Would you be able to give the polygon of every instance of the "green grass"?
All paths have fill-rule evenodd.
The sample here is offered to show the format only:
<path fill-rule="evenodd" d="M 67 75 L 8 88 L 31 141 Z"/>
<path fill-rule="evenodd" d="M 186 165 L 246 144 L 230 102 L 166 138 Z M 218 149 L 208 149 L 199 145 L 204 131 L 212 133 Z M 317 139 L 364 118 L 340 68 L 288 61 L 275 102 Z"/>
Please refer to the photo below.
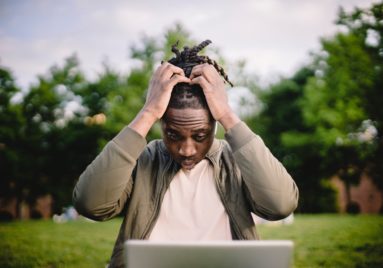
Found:
<path fill-rule="evenodd" d="M 300 215 L 295 217 L 294 224 L 281 226 L 268 226 L 260 225 L 258 228 L 262 239 L 286 239 L 293 240 L 295 245 L 294 256 L 294 267 L 383 267 L 383 217 L 375 215 Z"/>
<path fill-rule="evenodd" d="M 49 221 L 20 221 L 0 224 L 0 267 L 88 267 L 104 267 L 110 257 L 111 253 L 119 228 L 121 222 L 118 218 L 107 222 L 91 222 L 84 220 L 59 224 Z"/>
<path fill-rule="evenodd" d="M 104 267 L 109 258 L 121 223 L 121 219 L 116 219 L 101 223 L 94 223 L 83 220 L 61 224 L 57 224 L 51 221 L 18 221 L 0 224 L 0 267 Z M 289 239 L 295 242 L 294 258 L 294 267 L 383 267 L 383 216 L 361 215 L 356 216 L 348 215 L 297 215 L 293 225 L 259 225 L 258 229 L 262 239 Z"/>

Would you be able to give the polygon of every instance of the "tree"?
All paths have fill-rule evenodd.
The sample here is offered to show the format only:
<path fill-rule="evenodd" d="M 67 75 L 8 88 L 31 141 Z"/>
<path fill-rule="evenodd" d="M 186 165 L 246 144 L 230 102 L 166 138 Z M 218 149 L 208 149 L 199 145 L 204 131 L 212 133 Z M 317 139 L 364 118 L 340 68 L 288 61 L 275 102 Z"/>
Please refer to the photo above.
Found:
<path fill-rule="evenodd" d="M 334 197 L 326 179 L 337 174 L 345 183 L 346 187 L 350 189 L 351 184 L 358 183 L 362 173 L 367 172 L 382 189 L 383 165 L 382 114 L 383 96 L 382 91 L 383 68 L 382 25 L 383 3 L 378 3 L 367 9 L 356 9 L 349 14 L 340 9 L 338 23 L 344 29 L 333 36 L 321 41 L 322 49 L 314 55 L 312 63 L 308 68 L 304 68 L 291 78 L 281 80 L 259 95 L 264 103 L 264 108 L 254 122 L 254 128 L 261 133 L 272 150 L 283 162 L 296 180 L 301 190 L 300 210 L 313 212 L 332 210 L 331 205 Z M 348 190 L 348 200 L 350 195 Z"/>
<path fill-rule="evenodd" d="M 349 190 L 350 185 L 359 181 L 361 173 L 368 172 L 382 190 L 383 164 L 382 156 L 383 146 L 383 113 L 381 108 L 383 104 L 382 84 L 383 74 L 383 38 L 382 34 L 383 2 L 366 9 L 357 8 L 349 14 L 340 9 L 338 24 L 344 27 L 346 31 L 337 33 L 334 37 L 322 40 L 322 50 L 315 57 L 316 76 L 310 79 L 305 89 L 305 99 L 303 107 L 304 118 L 309 125 L 315 128 L 315 136 L 322 144 L 320 151 L 323 160 L 322 164 L 328 173 L 337 174 L 345 183 Z M 347 199 L 350 203 L 350 193 Z"/>
<path fill-rule="evenodd" d="M 22 147 L 19 141 L 22 135 L 22 127 L 24 123 L 24 119 L 21 110 L 21 106 L 17 103 L 13 101 L 14 97 L 21 93 L 21 91 L 15 84 L 14 79 L 11 73 L 8 69 L 1 67 L 0 70 L 0 145 L 0 195 L 4 202 L 16 195 L 20 196 L 22 193 L 21 189 L 18 187 L 18 183 L 22 177 L 22 170 L 20 170 L 21 159 L 20 158 Z"/>
<path fill-rule="evenodd" d="M 313 127 L 308 126 L 304 119 L 302 111 L 302 102 L 304 94 L 304 88 L 307 82 L 315 74 L 311 66 L 301 68 L 292 78 L 284 78 L 262 91 L 258 91 L 258 96 L 263 103 L 263 107 L 258 115 L 254 117 L 250 117 L 246 120 L 251 127 L 262 137 L 267 145 L 276 157 L 281 160 L 296 182 L 300 190 L 300 198 L 298 210 L 302 212 L 324 212 L 335 211 L 335 193 L 329 185 L 324 179 L 325 177 L 320 164 L 322 158 L 318 154 L 318 150 L 321 145 L 317 140 L 312 137 Z"/>
<path fill-rule="evenodd" d="M 69 133 L 67 131 L 71 121 L 76 119 L 83 111 L 78 99 L 73 92 L 78 90 L 87 84 L 83 75 L 79 68 L 78 58 L 74 55 L 65 60 L 64 66 L 60 67 L 56 65 L 50 68 L 49 72 L 45 75 L 40 75 L 37 84 L 33 85 L 25 96 L 22 102 L 22 112 L 25 118 L 25 123 L 23 127 L 23 136 L 19 141 L 23 148 L 19 155 L 22 162 L 19 168 L 23 171 L 22 176 L 18 182 L 17 187 L 22 189 L 23 195 L 17 197 L 22 200 L 26 200 L 29 204 L 33 204 L 38 197 L 49 193 L 52 194 L 55 201 L 55 211 L 60 211 L 63 204 L 63 200 L 59 198 L 64 193 L 68 194 L 68 185 L 72 186 L 78 175 L 70 174 L 72 177 L 67 173 L 72 165 L 77 165 L 77 170 L 85 163 L 77 162 L 71 162 L 78 159 L 66 156 L 76 154 L 70 151 L 70 145 L 65 141 L 71 141 Z M 70 197 L 65 200 L 68 203 Z"/>

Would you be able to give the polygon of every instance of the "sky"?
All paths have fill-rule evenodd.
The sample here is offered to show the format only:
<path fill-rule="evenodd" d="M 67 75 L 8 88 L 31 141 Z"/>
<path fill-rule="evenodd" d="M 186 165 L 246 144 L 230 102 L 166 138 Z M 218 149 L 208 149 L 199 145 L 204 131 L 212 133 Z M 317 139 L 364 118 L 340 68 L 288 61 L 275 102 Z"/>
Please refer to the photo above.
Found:
<path fill-rule="evenodd" d="M 197 0 L 192 1 L 124 0 L 107 1 L 95 0 L 68 0 L 64 1 L 42 0 L 0 0 L 0 65 L 11 69 L 18 85 L 25 89 L 35 82 L 37 75 L 46 73 L 51 65 L 63 63 L 65 58 L 76 53 L 80 60 L 81 68 L 90 79 L 95 78 L 102 68 L 102 63 L 106 60 L 115 69 L 121 72 L 128 72 L 133 65 L 129 58 L 129 47 L 139 42 L 143 34 L 154 37 L 162 37 L 165 31 L 179 21 L 190 32 L 193 39 L 200 41 L 211 38 L 214 47 L 219 49 L 224 57 L 230 61 L 246 60 L 248 72 L 258 76 L 261 81 L 271 81 L 277 77 L 291 75 L 309 60 L 309 53 L 320 48 L 320 38 L 332 36 L 339 29 L 334 25 L 340 5 L 349 11 L 356 7 L 367 7 L 377 1 L 371 0 L 241 0 L 234 1 L 216 0 L 209 1 Z"/>

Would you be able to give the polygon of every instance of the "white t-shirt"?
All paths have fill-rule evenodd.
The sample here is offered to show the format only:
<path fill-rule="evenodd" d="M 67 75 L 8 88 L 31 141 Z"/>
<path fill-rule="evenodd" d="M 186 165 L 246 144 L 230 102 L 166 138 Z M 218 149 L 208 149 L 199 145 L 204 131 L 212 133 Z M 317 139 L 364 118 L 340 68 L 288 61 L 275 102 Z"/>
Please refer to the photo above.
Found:
<path fill-rule="evenodd" d="M 173 179 L 168 189 L 165 194 L 158 219 L 148 240 L 155 240 L 159 241 L 170 240 L 232 240 L 228 215 L 225 210 L 216 188 L 212 166 L 208 160 L 204 159 L 197 164 L 193 169 L 189 171 L 179 170 Z"/>

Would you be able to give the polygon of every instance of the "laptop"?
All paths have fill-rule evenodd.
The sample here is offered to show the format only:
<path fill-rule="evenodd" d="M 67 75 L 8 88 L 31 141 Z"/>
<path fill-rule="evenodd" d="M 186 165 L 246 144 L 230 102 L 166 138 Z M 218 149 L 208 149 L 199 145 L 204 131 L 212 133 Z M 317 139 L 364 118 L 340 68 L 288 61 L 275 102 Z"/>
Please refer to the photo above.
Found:
<path fill-rule="evenodd" d="M 255 268 L 253 267 L 261 268 L 265 267 L 270 268 L 286 268 L 292 266 L 292 262 L 293 242 L 288 240 L 280 240 L 234 241 L 215 241 L 181 242 L 159 242 L 139 240 L 127 240 L 124 245 L 125 263 L 125 267 L 130 268 Z"/>

